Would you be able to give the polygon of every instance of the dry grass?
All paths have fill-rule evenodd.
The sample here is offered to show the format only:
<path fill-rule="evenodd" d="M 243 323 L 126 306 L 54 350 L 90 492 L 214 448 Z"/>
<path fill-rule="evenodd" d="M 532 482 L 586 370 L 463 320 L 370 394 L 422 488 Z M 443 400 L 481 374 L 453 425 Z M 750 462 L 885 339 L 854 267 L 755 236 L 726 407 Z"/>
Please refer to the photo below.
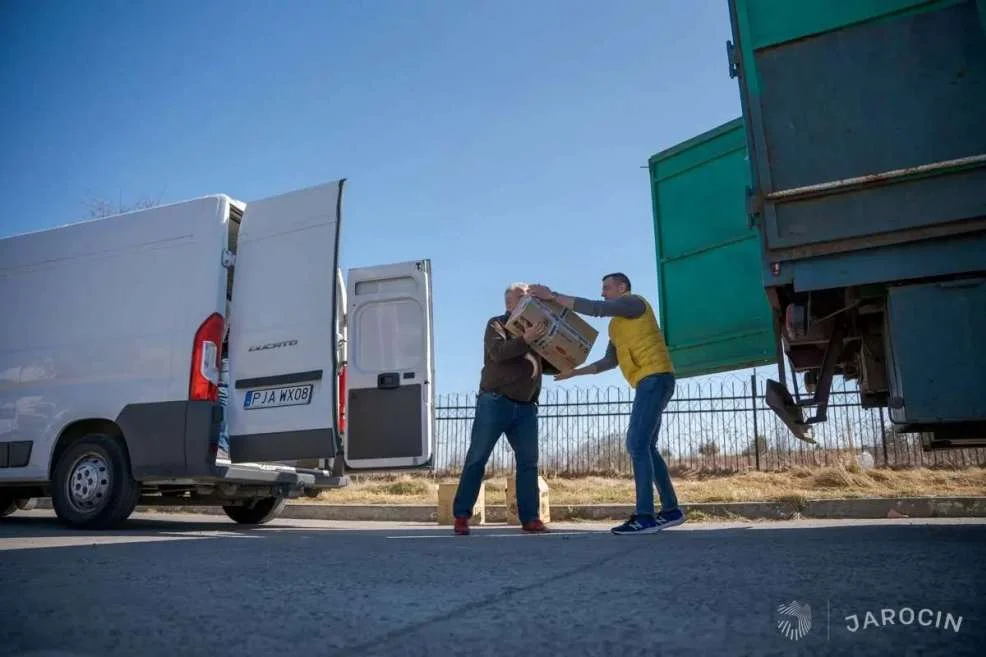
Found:
<path fill-rule="evenodd" d="M 977 467 L 950 470 L 913 469 L 909 470 L 863 469 L 851 464 L 847 466 L 820 468 L 799 467 L 783 472 L 748 472 L 729 474 L 713 474 L 697 472 L 676 472 L 673 479 L 680 501 L 688 503 L 712 502 L 797 500 L 826 498 L 937 496 L 986 496 L 986 468 Z M 323 493 L 316 501 L 335 504 L 435 504 L 439 482 L 455 482 L 454 478 L 435 479 L 425 476 L 391 475 L 357 478 L 349 488 Z M 583 477 L 583 478 L 548 478 L 551 504 L 629 504 L 634 500 L 633 483 L 630 478 Z M 504 502 L 506 478 L 487 478 L 487 504 L 498 505 Z"/>

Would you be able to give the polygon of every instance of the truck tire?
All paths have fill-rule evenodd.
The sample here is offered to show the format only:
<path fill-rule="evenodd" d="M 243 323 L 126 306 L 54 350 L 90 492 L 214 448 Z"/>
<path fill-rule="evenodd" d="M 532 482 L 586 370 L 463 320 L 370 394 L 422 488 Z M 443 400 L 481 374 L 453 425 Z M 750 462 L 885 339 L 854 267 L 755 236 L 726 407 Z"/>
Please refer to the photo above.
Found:
<path fill-rule="evenodd" d="M 67 526 L 80 529 L 104 529 L 118 527 L 128 518 L 136 507 L 140 493 L 140 486 L 132 477 L 129 460 L 121 442 L 106 434 L 94 433 L 85 436 L 72 444 L 60 455 L 54 469 L 52 481 L 52 505 L 58 518 Z"/>
<path fill-rule="evenodd" d="M 287 502 L 287 498 L 267 497 L 258 500 L 250 505 L 224 505 L 223 509 L 229 518 L 239 524 L 248 524 L 255 525 L 264 524 L 279 516 Z"/>
<path fill-rule="evenodd" d="M 18 509 L 17 501 L 13 494 L 0 489 L 0 517 L 8 516 Z"/>

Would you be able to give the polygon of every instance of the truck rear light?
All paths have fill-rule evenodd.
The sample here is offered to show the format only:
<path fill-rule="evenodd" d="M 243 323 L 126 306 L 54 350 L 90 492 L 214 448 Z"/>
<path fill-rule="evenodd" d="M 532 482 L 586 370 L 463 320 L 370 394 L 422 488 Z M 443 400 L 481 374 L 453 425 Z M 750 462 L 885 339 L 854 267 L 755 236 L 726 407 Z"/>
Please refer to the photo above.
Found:
<path fill-rule="evenodd" d="M 222 342 L 224 327 L 224 319 L 220 313 L 213 313 L 201 325 L 196 332 L 193 346 L 189 387 L 189 400 L 196 400 L 217 402 L 219 397 L 220 366 L 220 346 Z"/>
<path fill-rule="evenodd" d="M 338 389 L 339 393 L 338 406 L 338 428 L 340 433 L 344 433 L 346 429 L 346 409 L 347 391 L 346 387 L 347 383 L 347 366 L 344 365 L 341 369 L 338 378 Z"/>

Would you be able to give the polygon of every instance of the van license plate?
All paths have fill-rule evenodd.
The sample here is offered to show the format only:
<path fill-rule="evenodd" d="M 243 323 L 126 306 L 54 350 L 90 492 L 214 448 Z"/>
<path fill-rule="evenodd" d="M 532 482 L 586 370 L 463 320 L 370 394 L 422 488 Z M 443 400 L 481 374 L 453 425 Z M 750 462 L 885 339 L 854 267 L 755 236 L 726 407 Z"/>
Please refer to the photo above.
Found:
<path fill-rule="evenodd" d="M 260 390 L 248 391 L 245 396 L 244 405 L 245 410 L 282 407 L 287 406 L 306 405 L 311 402 L 313 390 L 313 383 L 304 385 Z"/>

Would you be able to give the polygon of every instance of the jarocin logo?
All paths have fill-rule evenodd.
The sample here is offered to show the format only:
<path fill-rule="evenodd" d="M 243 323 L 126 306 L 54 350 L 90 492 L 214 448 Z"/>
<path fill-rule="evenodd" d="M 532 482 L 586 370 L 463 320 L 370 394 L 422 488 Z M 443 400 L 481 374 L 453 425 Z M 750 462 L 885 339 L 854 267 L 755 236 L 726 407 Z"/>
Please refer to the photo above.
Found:
<path fill-rule="evenodd" d="M 941 628 L 958 633 L 962 624 L 963 616 L 956 617 L 949 612 L 935 611 L 929 608 L 923 608 L 915 613 L 915 608 L 903 607 L 899 609 L 886 608 L 880 609 L 880 620 L 876 620 L 878 616 L 871 611 L 867 611 L 863 614 L 852 614 L 845 617 L 846 629 L 853 633 L 873 627 L 879 628 L 898 624 L 906 626 L 912 625 L 916 621 L 919 626 Z"/>
<path fill-rule="evenodd" d="M 261 345 L 256 345 L 249 347 L 248 351 L 250 352 L 273 349 L 284 347 L 296 346 L 299 342 L 295 339 L 278 342 L 265 344 Z"/>
<path fill-rule="evenodd" d="M 778 605 L 777 610 L 777 626 L 782 635 L 791 640 L 797 641 L 804 637 L 811 629 L 812 621 L 810 605 L 796 600 Z"/>

